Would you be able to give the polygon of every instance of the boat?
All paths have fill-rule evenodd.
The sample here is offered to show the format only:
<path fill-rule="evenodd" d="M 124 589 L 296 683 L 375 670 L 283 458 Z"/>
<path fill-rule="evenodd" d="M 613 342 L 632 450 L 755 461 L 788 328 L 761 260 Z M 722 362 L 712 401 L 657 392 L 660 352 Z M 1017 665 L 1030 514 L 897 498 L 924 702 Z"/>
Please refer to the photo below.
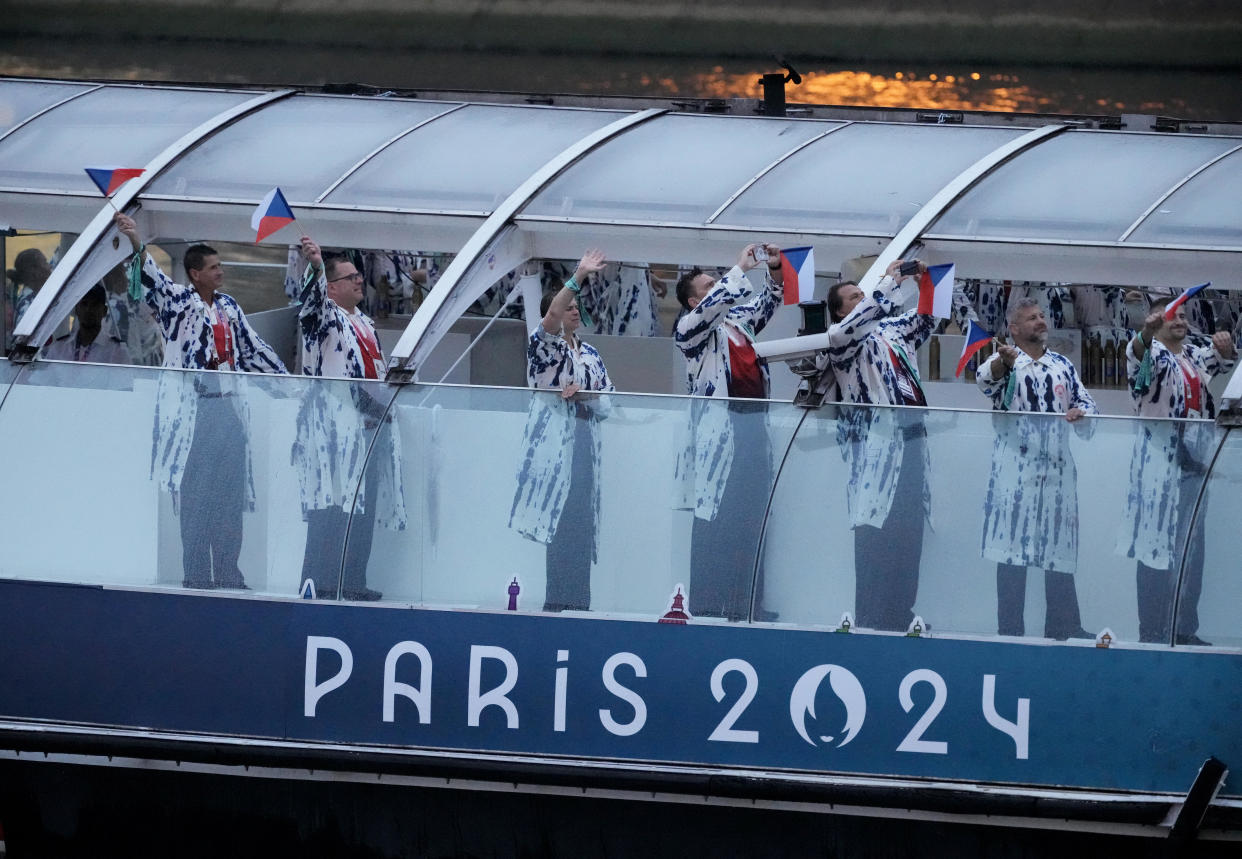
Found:
<path fill-rule="evenodd" d="M 1015 415 L 992 414 L 974 386 L 949 378 L 961 338 L 942 337 L 925 419 L 934 515 L 924 543 L 916 622 L 897 632 L 854 623 L 854 565 L 840 437 L 847 410 L 794 404 L 797 378 L 779 367 L 819 344 L 797 305 L 780 309 L 761 341 L 774 366 L 774 394 L 749 419 L 765 421 L 771 448 L 735 451 L 734 469 L 772 460 L 762 537 L 744 563 L 766 586 L 740 623 L 686 611 L 692 512 L 677 508 L 673 464 L 694 419 L 671 338 L 593 335 L 617 385 L 602 433 L 600 537 L 588 611 L 543 612 L 544 549 L 510 524 L 527 413 L 542 394 L 525 389 L 522 316 L 469 314 L 503 281 L 497 309 L 511 305 L 524 265 L 576 259 L 588 247 L 630 264 L 728 266 L 749 242 L 813 247 L 821 286 L 851 272 L 866 290 L 892 261 L 914 255 L 980 281 L 1177 290 L 1205 281 L 1232 292 L 1242 256 L 1242 124 L 1126 119 L 792 106 L 773 116 L 755 99 L 684 101 L 440 92 L 338 92 L 0 78 L 0 223 L 9 249 L 53 235 L 62 249 L 49 278 L 6 336 L 12 347 L 0 366 L 0 437 L 9 453 L 0 537 L 0 823 L 12 849 L 95 838 L 151 849 L 138 830 L 170 838 L 192 821 L 250 821 L 382 850 L 449 828 L 487 833 L 424 852 L 571 852 L 560 816 L 581 813 L 632 849 L 655 849 L 644 818 L 700 839 L 718 833 L 787 851 L 828 836 L 855 848 L 893 832 L 918 840 L 926 853 L 960 852 L 981 837 L 1096 838 L 1101 846 L 1174 840 L 1224 852 L 1242 837 L 1242 791 L 1227 776 L 1241 759 L 1242 635 L 1232 490 L 1242 475 L 1235 383 L 1218 422 L 1194 422 L 1213 452 L 1199 479 L 1192 531 L 1207 540 L 1198 646 L 1138 641 L 1133 560 L 1117 550 L 1136 442 L 1164 422 L 1130 417 L 1121 387 L 1097 389 L 1104 414 L 1068 442 L 1078 465 L 1078 592 L 1089 640 L 1056 641 L 1038 633 L 1039 593 L 1027 600 L 1030 636 L 997 636 L 994 565 L 978 552 L 993 438 Z M 326 246 L 410 253 L 444 266 L 414 312 L 380 321 L 389 357 L 387 379 L 364 381 L 238 373 L 231 394 L 247 404 L 256 505 L 244 518 L 245 589 L 183 589 L 177 509 L 151 471 L 162 391 L 190 388 L 208 374 L 148 366 L 59 362 L 42 355 L 85 293 L 132 255 L 113 218 L 130 212 L 151 244 L 170 253 L 202 238 L 224 245 L 231 275 L 260 282 L 251 322 L 293 366 L 297 311 L 281 288 L 298 227 Z M 400 461 L 404 528 L 376 528 L 366 579 L 382 600 L 310 599 L 301 574 L 306 531 L 295 449 L 301 405 L 317 396 L 357 405 L 359 390 L 383 418 L 359 423 L 369 459 Z M 271 187 L 282 189 L 298 223 L 256 244 L 250 214 Z M 104 199 L 83 170 L 85 159 L 144 170 Z"/>

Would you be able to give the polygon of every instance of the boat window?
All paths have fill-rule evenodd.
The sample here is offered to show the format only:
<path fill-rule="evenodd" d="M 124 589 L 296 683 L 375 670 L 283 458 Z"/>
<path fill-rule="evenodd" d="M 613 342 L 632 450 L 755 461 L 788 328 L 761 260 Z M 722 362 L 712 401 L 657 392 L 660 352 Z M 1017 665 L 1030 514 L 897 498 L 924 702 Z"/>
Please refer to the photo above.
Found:
<path fill-rule="evenodd" d="M 77 238 L 76 234 L 33 230 L 13 230 L 10 236 L 0 235 L 0 247 L 3 251 L 5 278 L 3 321 L 5 350 L 12 346 L 12 334 L 17 323 L 25 315 L 34 299 L 44 285 L 64 253 Z"/>

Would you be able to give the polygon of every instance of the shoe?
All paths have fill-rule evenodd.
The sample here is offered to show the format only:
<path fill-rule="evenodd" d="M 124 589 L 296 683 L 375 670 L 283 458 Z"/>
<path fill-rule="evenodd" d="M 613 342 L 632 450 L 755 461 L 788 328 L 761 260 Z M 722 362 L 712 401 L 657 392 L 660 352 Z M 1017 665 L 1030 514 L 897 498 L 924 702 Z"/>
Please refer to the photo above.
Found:
<path fill-rule="evenodd" d="M 1211 643 L 1200 638 L 1197 634 L 1192 633 L 1190 634 L 1180 634 L 1176 636 L 1175 643 L 1180 646 L 1188 646 L 1211 647 Z"/>
<path fill-rule="evenodd" d="M 184 578 L 182 584 L 182 588 L 193 589 L 215 589 L 215 584 L 207 579 L 198 579 Z"/>
<path fill-rule="evenodd" d="M 767 609 L 758 609 L 755 615 L 755 621 L 760 622 L 776 622 L 780 616 L 779 612 Z"/>
<path fill-rule="evenodd" d="M 1053 634 L 1048 634 L 1047 637 L 1053 640 L 1062 641 L 1069 639 L 1082 639 L 1095 641 L 1097 635 L 1095 635 L 1080 627 L 1080 628 L 1065 633 Z"/>
<path fill-rule="evenodd" d="M 243 590 L 250 590 L 250 588 L 243 579 L 232 581 L 219 581 L 215 583 L 214 587 L 218 589 Z"/>
<path fill-rule="evenodd" d="M 346 590 L 342 592 L 343 599 L 351 601 L 378 601 L 382 599 L 382 593 L 369 588 L 364 587 L 356 590 Z"/>

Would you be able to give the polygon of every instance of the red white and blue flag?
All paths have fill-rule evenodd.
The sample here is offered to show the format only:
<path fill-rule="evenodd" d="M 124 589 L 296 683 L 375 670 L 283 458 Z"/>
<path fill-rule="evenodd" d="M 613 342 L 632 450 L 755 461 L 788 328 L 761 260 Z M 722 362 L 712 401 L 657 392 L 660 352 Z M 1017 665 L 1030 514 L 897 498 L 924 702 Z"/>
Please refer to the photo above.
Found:
<path fill-rule="evenodd" d="M 812 301 L 815 284 L 815 266 L 812 246 L 782 249 L 780 259 L 783 278 L 784 304 L 789 305 Z"/>
<path fill-rule="evenodd" d="M 279 188 L 277 186 L 267 193 L 253 214 L 251 221 L 252 228 L 256 230 L 256 243 L 260 242 L 269 236 L 295 220 L 293 213 Z"/>
<path fill-rule="evenodd" d="M 960 377 L 970 360 L 980 349 L 991 341 L 992 335 L 973 320 L 970 320 L 961 356 L 957 365 L 955 376 Z"/>
<path fill-rule="evenodd" d="M 1211 285 L 1210 281 L 1187 289 L 1179 296 L 1167 305 L 1164 314 L 1164 319 L 1172 319 L 1177 309 L 1189 299 Z"/>
<path fill-rule="evenodd" d="M 954 284 L 954 263 L 929 266 L 920 278 L 919 285 L 920 294 L 917 312 L 922 315 L 930 315 L 940 318 L 949 318 L 952 310 L 952 292 Z"/>
<path fill-rule="evenodd" d="M 85 171 L 104 196 L 109 197 L 128 180 L 140 176 L 145 172 L 145 168 L 99 167 L 85 167 Z"/>

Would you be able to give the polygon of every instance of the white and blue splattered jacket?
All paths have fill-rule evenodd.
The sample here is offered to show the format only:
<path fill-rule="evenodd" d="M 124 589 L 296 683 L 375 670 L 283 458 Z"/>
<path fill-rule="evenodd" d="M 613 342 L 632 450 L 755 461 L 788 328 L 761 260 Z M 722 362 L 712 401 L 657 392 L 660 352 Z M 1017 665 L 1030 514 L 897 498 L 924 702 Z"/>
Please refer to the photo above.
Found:
<path fill-rule="evenodd" d="M 130 262 L 132 267 L 142 255 L 141 281 L 145 300 L 154 313 L 164 340 L 164 367 L 201 370 L 209 367 L 216 358 L 214 337 L 207 306 L 194 288 L 176 283 L 164 274 L 150 256 L 139 251 Z M 153 434 L 152 475 L 176 500 L 192 442 L 200 392 L 196 385 L 196 374 L 160 374 Z M 279 357 L 251 328 L 239 306 L 230 296 L 217 292 L 215 306 L 228 322 L 235 346 L 237 368 L 243 371 L 277 373 L 287 372 Z M 214 379 L 222 393 L 229 394 L 245 429 L 249 432 L 249 408 L 244 389 L 223 369 Z M 253 510 L 255 498 L 250 451 L 246 444 L 246 510 Z"/>
<path fill-rule="evenodd" d="M 359 310 L 351 315 L 327 296 L 327 284 L 325 272 L 307 266 L 300 295 L 299 323 L 302 345 L 302 371 L 304 375 L 359 379 L 367 377 L 365 363 L 368 359 L 361 350 L 354 322 L 359 322 L 371 335 L 379 348 L 379 339 L 373 321 Z M 383 378 L 386 372 L 382 356 L 372 364 L 376 378 Z"/>
<path fill-rule="evenodd" d="M 575 432 L 584 429 L 591 433 L 593 481 L 592 514 L 598 524 L 601 497 L 599 477 L 601 457 L 601 443 L 596 421 L 608 415 L 611 407 L 607 396 L 563 399 L 559 393 L 568 383 L 577 383 L 582 391 L 611 392 L 614 388 L 601 357 L 593 347 L 579 340 L 579 351 L 574 351 L 563 337 L 546 332 L 540 324 L 529 338 L 527 352 L 527 377 L 531 387 L 548 393 L 537 393 L 532 396 L 524 432 L 524 456 L 519 465 L 516 488 L 509 518 L 509 527 L 535 541 L 549 543 L 555 534 L 571 487 Z M 591 558 L 598 555 L 598 526 Z"/>
<path fill-rule="evenodd" d="M 1143 421 L 1136 429 L 1137 434 L 1131 462 L 1125 516 L 1117 545 L 1117 552 L 1157 569 L 1168 569 L 1180 555 L 1178 532 L 1182 475 L 1204 473 L 1218 432 L 1209 420 Z M 1223 358 L 1213 347 L 1184 343 L 1181 357 L 1189 362 L 1200 382 L 1201 411 L 1193 414 L 1187 404 L 1187 381 L 1176 355 L 1157 339 L 1146 356 L 1135 356 L 1132 340 L 1127 347 L 1128 378 L 1138 416 L 1173 419 L 1192 418 L 1214 418 L 1216 409 L 1208 387 L 1211 377 L 1232 370 L 1236 360 Z M 1145 357 L 1150 359 L 1150 378 L 1139 382 L 1139 370 Z"/>
<path fill-rule="evenodd" d="M 696 306 L 677 321 L 673 338 L 687 361 L 687 388 L 690 395 L 711 398 L 727 398 L 731 376 L 729 361 L 729 337 L 723 326 L 729 323 L 751 340 L 764 328 L 783 299 L 783 287 L 772 279 L 767 266 L 763 266 L 763 285 L 757 291 L 740 267 L 735 266 L 717 282 Z M 734 450 L 732 425 L 726 403 L 694 402 L 690 406 L 689 431 L 678 455 L 675 470 L 677 493 L 674 508 L 693 510 L 699 519 L 714 520 L 733 463 Z M 765 390 L 769 390 L 769 370 L 764 362 L 759 363 Z M 751 455 L 771 455 L 768 451 L 747 453 Z"/>
<path fill-rule="evenodd" d="M 1020 350 L 1013 370 L 1007 370 L 998 352 L 978 369 L 977 385 L 992 402 L 994 411 L 1043 413 L 1032 417 L 1016 416 L 993 421 L 996 431 L 989 482 L 984 508 L 982 555 L 993 561 L 1071 573 L 1076 570 L 1078 538 L 1076 468 L 1069 444 L 1069 427 L 1088 437 L 1094 432 L 1094 422 L 1084 419 L 1071 424 L 1061 416 L 1076 407 L 1091 415 L 1099 413 L 1095 403 L 1083 385 L 1072 362 L 1064 356 L 1047 350 L 1038 360 Z"/>
<path fill-rule="evenodd" d="M 893 315 L 906 300 L 906 279 L 896 283 L 886 275 L 870 296 L 860 301 L 846 318 L 828 327 L 829 348 L 818 361 L 830 365 L 843 403 L 891 405 L 903 403 L 889 349 L 904 351 L 912 367 L 916 367 L 916 351 L 930 335 L 937 320 L 914 311 Z M 851 472 L 846 494 L 852 528 L 862 525 L 882 527 L 889 516 L 902 466 L 928 469 L 928 450 L 923 445 L 923 463 L 904 463 L 906 431 L 915 431 L 923 410 L 872 408 L 843 410 L 838 422 L 838 441 Z M 923 508 L 930 521 L 930 486 L 923 480 Z"/>
<path fill-rule="evenodd" d="M 645 265 L 611 262 L 602 270 L 589 278 L 581 293 L 582 299 L 595 324 L 595 332 L 619 336 L 657 336 L 659 323 L 656 302 L 652 289 L 649 268 Z"/>
<path fill-rule="evenodd" d="M 363 513 L 365 509 L 365 470 L 367 450 L 383 416 L 386 397 L 379 382 L 351 385 L 344 382 L 329 382 L 308 387 L 300 408 L 291 459 L 299 474 L 303 511 L 337 508 Z M 326 274 L 308 266 L 304 274 L 299 319 L 302 338 L 302 374 L 350 379 L 366 379 L 364 354 L 349 314 L 327 296 Z M 377 522 L 393 530 L 403 530 L 407 523 L 401 467 L 401 440 L 398 428 L 390 424 L 390 431 L 372 455 L 384 455 L 377 492 Z M 372 320 L 359 311 L 355 315 L 380 345 Z M 382 380 L 385 370 L 382 356 L 373 363 L 377 377 Z"/>

